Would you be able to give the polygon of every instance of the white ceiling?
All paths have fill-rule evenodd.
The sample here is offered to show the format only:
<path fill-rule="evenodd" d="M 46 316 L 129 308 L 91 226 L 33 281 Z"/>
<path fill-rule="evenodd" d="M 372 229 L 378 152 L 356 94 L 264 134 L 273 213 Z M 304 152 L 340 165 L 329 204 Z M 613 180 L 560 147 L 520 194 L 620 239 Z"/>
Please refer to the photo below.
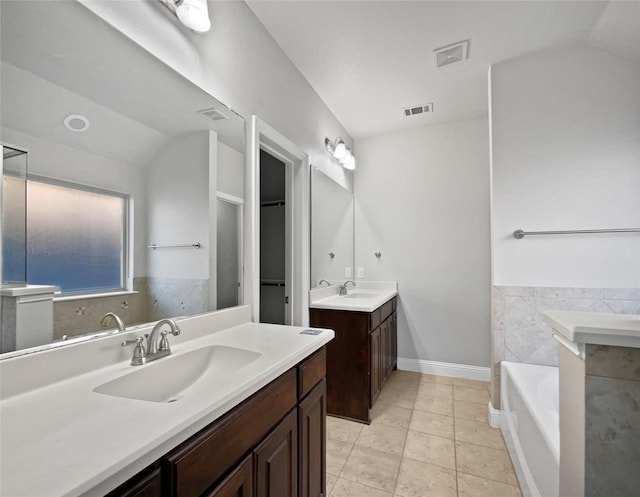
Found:
<path fill-rule="evenodd" d="M 488 102 L 487 73 L 491 64 L 549 47 L 580 42 L 585 42 L 640 59 L 640 1 L 536 1 L 277 1 L 247 0 L 248 5 L 280 46 L 351 135 L 356 138 L 383 134 L 403 129 L 487 115 Z M 439 69 L 435 67 L 433 49 L 466 39 L 471 39 L 470 58 L 465 62 Z M 402 108 L 434 102 L 434 114 L 405 117 Z"/>
<path fill-rule="evenodd" d="M 209 129 L 217 132 L 219 141 L 244 153 L 244 120 L 213 97 L 177 73 L 100 19 L 79 2 L 54 2 L 48 1 L 8 2 L 0 0 L 1 13 L 0 21 L 2 72 L 0 85 L 2 101 L 0 120 L 2 126 L 122 162 L 143 165 L 148 164 L 168 138 Z M 63 126 L 64 116 L 76 113 L 84 114 L 92 124 L 85 133 L 72 133 Z M 229 118 L 225 120 L 212 121 L 200 115 L 196 111 L 215 108 Z"/>

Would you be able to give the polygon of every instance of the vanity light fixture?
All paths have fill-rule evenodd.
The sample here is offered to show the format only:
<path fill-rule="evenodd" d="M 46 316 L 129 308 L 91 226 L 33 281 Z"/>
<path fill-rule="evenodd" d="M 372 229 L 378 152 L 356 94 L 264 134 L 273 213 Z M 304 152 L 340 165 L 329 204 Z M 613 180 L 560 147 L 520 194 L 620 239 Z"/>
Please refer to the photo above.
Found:
<path fill-rule="evenodd" d="M 160 0 L 170 11 L 174 13 L 184 26 L 196 33 L 205 33 L 210 30 L 211 24 L 208 12 L 207 0 Z"/>
<path fill-rule="evenodd" d="M 325 137 L 325 149 L 327 153 L 342 165 L 346 169 L 352 170 L 355 169 L 355 158 L 353 153 L 344 142 L 341 137 L 337 137 L 334 142 Z"/>

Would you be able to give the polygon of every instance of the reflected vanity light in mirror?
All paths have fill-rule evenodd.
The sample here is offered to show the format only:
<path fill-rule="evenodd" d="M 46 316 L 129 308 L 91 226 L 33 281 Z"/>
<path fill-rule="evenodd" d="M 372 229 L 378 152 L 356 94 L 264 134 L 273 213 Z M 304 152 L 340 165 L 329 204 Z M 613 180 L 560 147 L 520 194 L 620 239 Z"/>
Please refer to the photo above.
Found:
<path fill-rule="evenodd" d="M 122 287 L 112 293 L 91 290 L 54 296 L 53 325 L 47 345 L 17 347 L 18 351 L 2 346 L 0 359 L 105 336 L 113 332 L 100 327 L 101 318 L 110 311 L 118 314 L 128 331 L 166 317 L 188 316 L 242 304 L 242 218 L 237 209 L 225 216 L 219 202 L 230 197 L 241 207 L 244 199 L 244 118 L 180 75 L 95 15 L 79 2 L 32 1 L 28 2 L 0 2 L 2 138 L 26 151 L 24 181 L 42 178 L 123 195 L 133 199 L 123 236 L 116 239 L 118 267 L 122 269 Z M 71 132 L 62 126 L 62 116 L 74 117 L 72 112 L 91 117 L 91 128 L 85 133 Z M 70 264 L 84 264 L 87 256 L 75 243 L 79 255 L 70 257 Z M 21 264 L 3 259 L 3 278 Z M 70 233 L 79 240 L 88 239 L 88 234 L 71 226 Z M 50 246 L 49 238 L 35 232 L 45 250 Z M 7 223 L 2 222 L 3 240 L 9 235 Z M 63 274 L 87 274 L 86 270 L 67 271 Z M 120 256 L 125 250 L 129 257 L 124 265 Z M 184 245 L 188 247 L 160 249 L 168 245 Z M 127 92 L 115 92 L 112 88 L 126 88 Z M 16 281 L 29 282 L 28 274 Z M 5 204 L 0 215 L 10 211 Z M 2 319 L 8 307 L 2 306 Z"/>
<path fill-rule="evenodd" d="M 160 0 L 182 23 L 187 28 L 199 34 L 210 31 L 211 25 L 208 11 L 207 0 Z"/>
<path fill-rule="evenodd" d="M 333 143 L 329 138 L 325 138 L 325 149 L 329 155 L 341 164 L 345 169 L 354 170 L 355 168 L 355 158 L 353 152 L 345 144 L 341 137 L 337 137 Z"/>

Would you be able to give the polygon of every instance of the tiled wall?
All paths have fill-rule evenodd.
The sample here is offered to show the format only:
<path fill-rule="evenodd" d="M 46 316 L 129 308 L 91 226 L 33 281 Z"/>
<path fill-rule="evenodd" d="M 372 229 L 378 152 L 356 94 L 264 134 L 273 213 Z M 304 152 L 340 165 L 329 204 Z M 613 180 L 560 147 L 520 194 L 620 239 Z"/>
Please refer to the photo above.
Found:
<path fill-rule="evenodd" d="M 134 286 L 135 294 L 54 302 L 54 340 L 61 339 L 64 335 L 71 336 L 101 330 L 100 321 L 106 312 L 114 312 L 128 325 L 153 321 L 166 317 L 173 317 L 203 313 L 208 310 L 208 280 L 175 279 L 167 278 L 134 278 Z M 114 322 L 110 327 L 116 327 Z"/>
<path fill-rule="evenodd" d="M 507 286 L 494 286 L 492 298 L 493 303 L 492 322 L 492 375 L 491 390 L 492 406 L 497 409 L 500 404 L 500 361 L 505 360 L 515 362 L 558 366 L 557 343 L 552 337 L 551 327 L 544 322 L 543 315 L 544 310 L 567 310 L 633 314 L 640 314 L 640 289 L 576 288 Z"/>
<path fill-rule="evenodd" d="M 585 429 L 586 433 L 585 448 L 585 497 L 592 497 L 604 495 L 638 495 L 640 487 L 640 473 L 638 469 L 640 458 L 640 366 L 640 349 L 590 345 L 586 349 L 585 370 Z"/>

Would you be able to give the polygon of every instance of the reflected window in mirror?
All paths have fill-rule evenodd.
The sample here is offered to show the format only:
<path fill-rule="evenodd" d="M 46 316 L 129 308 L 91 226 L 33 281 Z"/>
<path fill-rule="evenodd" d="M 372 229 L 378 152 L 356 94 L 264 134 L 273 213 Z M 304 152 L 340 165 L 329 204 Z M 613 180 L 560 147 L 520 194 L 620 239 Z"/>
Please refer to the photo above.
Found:
<path fill-rule="evenodd" d="M 63 294 L 98 293 L 126 290 L 126 272 L 128 257 L 127 233 L 129 197 L 120 193 L 94 189 L 87 186 L 63 182 L 29 178 L 27 182 L 27 244 L 26 259 L 28 284 L 59 286 Z"/>

